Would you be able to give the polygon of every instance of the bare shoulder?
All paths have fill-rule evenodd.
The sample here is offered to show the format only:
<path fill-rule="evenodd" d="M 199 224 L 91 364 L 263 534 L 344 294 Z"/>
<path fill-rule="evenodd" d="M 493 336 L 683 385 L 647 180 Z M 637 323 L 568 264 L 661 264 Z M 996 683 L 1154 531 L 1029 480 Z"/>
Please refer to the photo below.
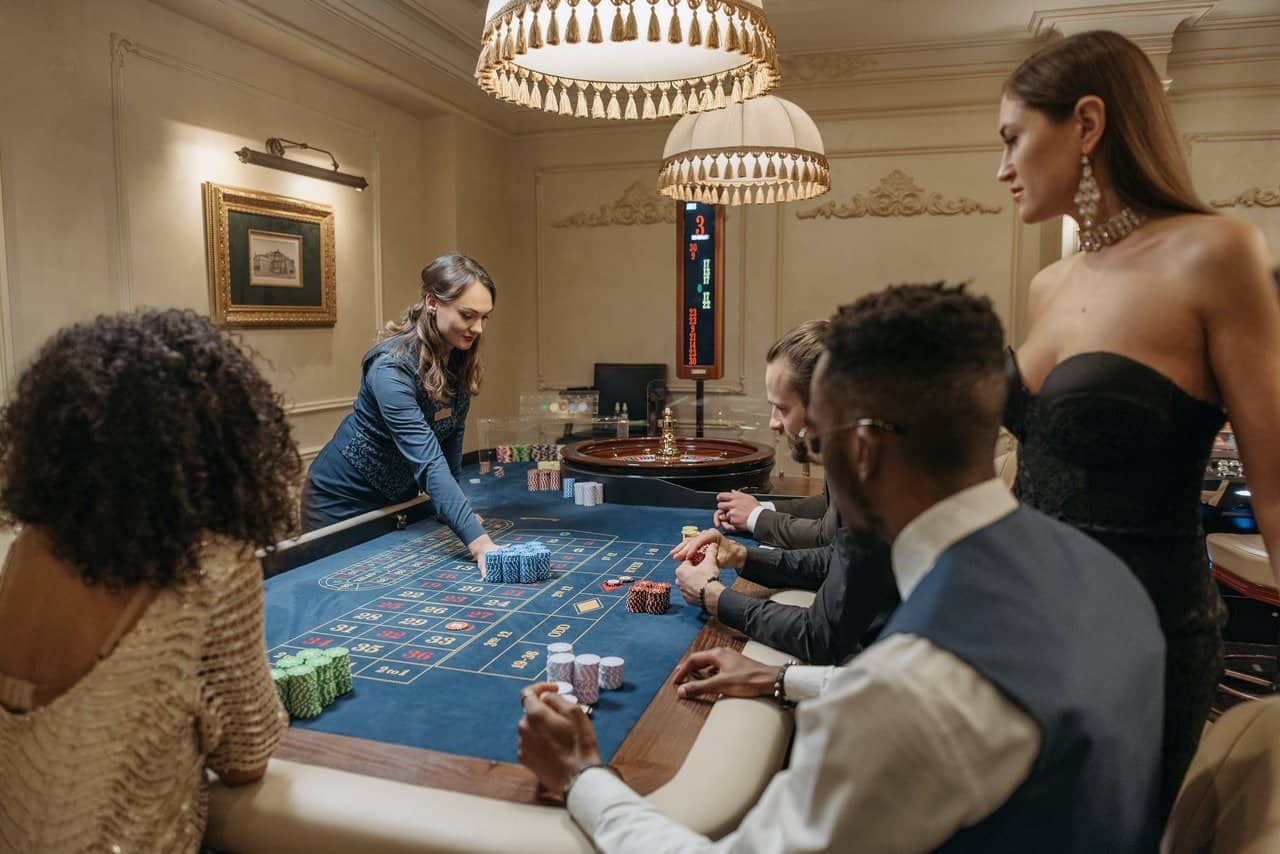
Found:
<path fill-rule="evenodd" d="M 1071 268 L 1076 262 L 1076 256 L 1072 255 L 1054 262 L 1042 269 L 1033 276 L 1028 290 L 1028 306 L 1029 320 L 1033 323 L 1058 292 L 1063 281 L 1069 277 Z"/>
<path fill-rule="evenodd" d="M 1219 268 L 1223 265 L 1255 264 L 1268 265 L 1273 262 L 1265 236 L 1259 228 L 1243 221 L 1226 216 L 1204 215 L 1187 215 L 1177 217 L 1170 221 L 1169 234 L 1180 248 L 1181 262 L 1197 267 Z"/>
<path fill-rule="evenodd" d="M 1216 302 L 1270 294 L 1273 290 L 1272 273 L 1275 262 L 1262 231 L 1251 224 L 1225 216 L 1203 215 L 1187 215 L 1171 219 L 1167 225 L 1166 258 L 1195 290 Z"/>

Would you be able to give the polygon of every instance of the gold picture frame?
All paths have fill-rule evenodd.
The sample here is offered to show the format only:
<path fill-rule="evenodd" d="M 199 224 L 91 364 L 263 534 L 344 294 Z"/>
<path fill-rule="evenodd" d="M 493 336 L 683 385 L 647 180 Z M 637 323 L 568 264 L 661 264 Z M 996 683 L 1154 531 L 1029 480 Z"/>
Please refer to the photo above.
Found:
<path fill-rule="evenodd" d="M 333 326 L 336 322 L 336 277 L 334 211 L 329 205 L 204 181 L 203 190 L 211 315 L 228 326 L 252 327 Z"/>

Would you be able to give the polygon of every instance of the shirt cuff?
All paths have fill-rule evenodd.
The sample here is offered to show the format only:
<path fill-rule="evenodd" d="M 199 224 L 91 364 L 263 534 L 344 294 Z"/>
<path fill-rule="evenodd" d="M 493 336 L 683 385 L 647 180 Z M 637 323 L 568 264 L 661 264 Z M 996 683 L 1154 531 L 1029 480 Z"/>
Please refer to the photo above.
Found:
<path fill-rule="evenodd" d="M 772 502 L 767 503 L 771 506 L 765 507 L 766 502 L 763 502 L 752 510 L 747 519 L 746 526 L 749 532 L 754 533 L 757 520 L 762 513 L 766 510 L 772 510 Z"/>
<path fill-rule="evenodd" d="M 576 823 L 594 839 L 597 832 L 598 825 L 605 811 L 613 807 L 627 804 L 644 805 L 643 799 L 616 775 L 605 768 L 592 768 L 583 772 L 571 786 L 566 806 Z"/>
<path fill-rule="evenodd" d="M 787 701 L 798 702 L 816 698 L 822 694 L 834 670 L 832 666 L 817 666 L 795 665 L 788 668 L 784 677 L 784 691 Z"/>

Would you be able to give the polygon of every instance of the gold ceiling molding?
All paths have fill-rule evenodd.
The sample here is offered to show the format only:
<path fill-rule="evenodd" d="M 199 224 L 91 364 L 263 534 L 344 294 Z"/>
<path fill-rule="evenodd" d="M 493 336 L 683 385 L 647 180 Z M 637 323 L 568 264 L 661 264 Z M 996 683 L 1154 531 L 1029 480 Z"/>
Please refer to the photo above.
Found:
<path fill-rule="evenodd" d="M 885 217 L 931 215 L 950 216 L 960 214 L 998 214 L 1003 208 L 999 205 L 989 205 L 967 197 L 944 199 L 941 193 L 927 191 L 916 184 L 914 179 L 902 171 L 895 169 L 880 180 L 880 186 L 862 194 L 857 194 L 847 204 L 833 201 L 796 213 L 797 219 L 848 219 L 868 216 Z"/>
<path fill-rule="evenodd" d="M 603 204 L 595 211 L 578 211 L 552 223 L 553 228 L 598 227 L 616 225 L 627 226 L 669 223 L 674 224 L 676 220 L 676 205 L 669 199 L 658 194 L 650 184 L 637 180 L 624 191 L 621 197 L 608 204 Z"/>
<path fill-rule="evenodd" d="M 875 58 L 863 54 L 850 52 L 825 52 L 781 57 L 780 61 L 783 77 L 789 84 L 839 81 L 854 78 L 864 71 L 879 64 Z"/>
<path fill-rule="evenodd" d="M 1218 208 L 1223 208 L 1240 206 L 1247 207 L 1280 207 L 1280 188 L 1274 190 L 1256 186 L 1244 190 L 1232 197 L 1211 200 L 1211 205 Z"/>

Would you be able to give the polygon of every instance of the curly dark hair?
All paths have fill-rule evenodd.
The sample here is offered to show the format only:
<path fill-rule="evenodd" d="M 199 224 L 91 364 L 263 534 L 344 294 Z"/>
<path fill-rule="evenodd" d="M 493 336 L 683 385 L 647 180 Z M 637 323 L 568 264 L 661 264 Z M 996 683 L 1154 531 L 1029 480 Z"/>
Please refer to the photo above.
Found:
<path fill-rule="evenodd" d="M 839 384 L 843 406 L 856 417 L 872 416 L 904 427 L 903 439 L 922 468 L 941 476 L 953 475 L 985 460 L 989 465 L 1007 396 L 1003 371 L 1003 330 L 988 298 L 967 293 L 965 284 L 952 287 L 940 283 L 895 285 L 838 308 L 827 338 L 827 378 Z"/>
<path fill-rule="evenodd" d="M 257 547 L 268 547 L 295 530 L 294 492 L 302 467 L 280 399 L 238 343 L 200 315 L 188 310 L 155 310 L 106 316 L 60 330 L 45 345 L 18 381 L 16 394 L 0 413 L 0 525 L 25 524 L 46 528 L 58 556 L 78 568 L 86 582 L 117 588 L 142 582 L 165 587 L 197 573 L 202 536 L 220 534 Z"/>

